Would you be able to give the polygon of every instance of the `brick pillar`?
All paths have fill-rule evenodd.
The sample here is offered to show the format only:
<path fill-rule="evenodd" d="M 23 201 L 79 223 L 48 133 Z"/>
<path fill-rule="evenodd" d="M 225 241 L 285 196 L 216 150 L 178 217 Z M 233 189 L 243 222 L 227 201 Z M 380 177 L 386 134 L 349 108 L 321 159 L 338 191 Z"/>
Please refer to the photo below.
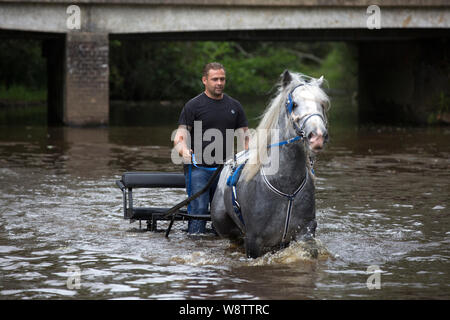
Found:
<path fill-rule="evenodd" d="M 89 33 L 81 32 L 71 32 L 66 34 L 65 79 L 64 118 L 64 124 L 69 125 L 83 126 L 88 125 L 104 125 L 108 124 L 109 118 L 109 68 L 108 64 L 109 48 L 108 34 Z"/>

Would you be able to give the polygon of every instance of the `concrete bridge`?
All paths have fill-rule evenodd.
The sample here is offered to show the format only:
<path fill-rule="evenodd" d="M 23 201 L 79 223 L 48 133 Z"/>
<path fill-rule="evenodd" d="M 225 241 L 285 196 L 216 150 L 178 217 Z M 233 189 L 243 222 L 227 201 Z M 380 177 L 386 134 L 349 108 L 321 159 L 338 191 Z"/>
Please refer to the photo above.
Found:
<path fill-rule="evenodd" d="M 449 95 L 449 68 L 450 2 L 446 0 L 386 0 L 382 1 L 358 0 L 78 0 L 0 0 L 0 37 L 35 37 L 44 39 L 44 53 L 48 60 L 48 91 L 49 122 L 72 125 L 107 124 L 109 116 L 109 77 L 108 56 L 110 39 L 125 37 L 142 37 L 160 40 L 234 40 L 350 41 L 359 45 L 359 91 L 361 120 L 373 120 L 397 114 L 411 113 L 417 122 L 426 121 L 426 113 L 432 106 L 435 97 L 443 93 Z"/>

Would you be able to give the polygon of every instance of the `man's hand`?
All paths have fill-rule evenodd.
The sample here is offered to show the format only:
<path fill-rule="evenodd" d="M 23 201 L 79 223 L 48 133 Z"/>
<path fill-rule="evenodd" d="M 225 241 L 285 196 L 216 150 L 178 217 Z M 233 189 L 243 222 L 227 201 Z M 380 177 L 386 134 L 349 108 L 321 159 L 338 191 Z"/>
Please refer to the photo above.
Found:
<path fill-rule="evenodd" d="M 191 164 L 192 162 L 192 153 L 193 153 L 192 149 L 184 148 L 183 147 L 182 154 L 179 155 L 181 155 L 183 159 L 183 163 L 186 164 Z"/>

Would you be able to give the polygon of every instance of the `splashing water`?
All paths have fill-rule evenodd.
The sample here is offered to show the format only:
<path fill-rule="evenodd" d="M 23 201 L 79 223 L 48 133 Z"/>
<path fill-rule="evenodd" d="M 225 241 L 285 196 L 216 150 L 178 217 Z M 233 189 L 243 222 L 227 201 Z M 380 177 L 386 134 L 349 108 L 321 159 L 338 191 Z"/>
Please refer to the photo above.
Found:
<path fill-rule="evenodd" d="M 249 262 L 249 265 L 254 266 L 259 266 L 281 264 L 288 264 L 304 262 L 310 262 L 316 260 L 322 261 L 333 257 L 333 256 L 318 238 L 307 241 L 292 241 L 289 246 L 279 251 L 267 253 L 264 255 Z"/>

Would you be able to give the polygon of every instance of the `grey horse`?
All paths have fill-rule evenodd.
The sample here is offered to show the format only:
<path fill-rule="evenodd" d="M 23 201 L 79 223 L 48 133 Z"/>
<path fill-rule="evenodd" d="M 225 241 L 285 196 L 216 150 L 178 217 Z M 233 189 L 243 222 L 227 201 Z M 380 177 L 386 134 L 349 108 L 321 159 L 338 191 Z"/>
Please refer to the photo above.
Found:
<path fill-rule="evenodd" d="M 211 206 L 211 217 L 214 226 L 220 237 L 243 240 L 247 256 L 254 258 L 261 256 L 269 251 L 278 250 L 288 245 L 290 241 L 314 238 L 316 226 L 314 177 L 312 164 L 315 154 L 321 150 L 328 139 L 326 112 L 330 106 L 329 98 L 320 87 L 324 77 L 317 79 L 298 73 L 293 73 L 286 70 L 281 76 L 276 95 L 266 109 L 258 126 L 251 135 L 249 150 L 238 153 L 236 158 L 227 162 L 220 175 L 216 191 Z M 228 185 L 230 175 L 237 171 L 242 172 L 236 184 Z M 241 164 L 240 170 L 235 169 Z"/>

